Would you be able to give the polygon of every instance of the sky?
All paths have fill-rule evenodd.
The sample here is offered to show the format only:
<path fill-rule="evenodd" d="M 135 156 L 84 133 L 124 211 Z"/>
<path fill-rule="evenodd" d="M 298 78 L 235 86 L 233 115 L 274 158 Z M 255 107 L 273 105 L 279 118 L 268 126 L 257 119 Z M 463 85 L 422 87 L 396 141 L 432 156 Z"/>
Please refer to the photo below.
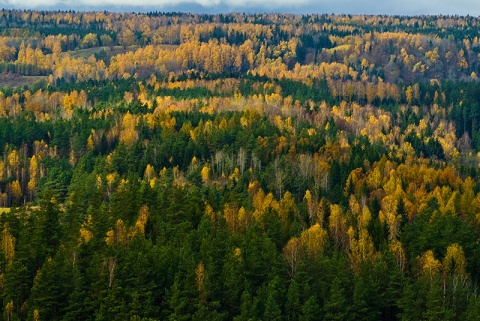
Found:
<path fill-rule="evenodd" d="M 0 0 L 0 8 L 15 9 L 24 9 L 77 10 L 85 11 L 96 10 L 105 10 L 117 12 L 172 11 L 203 13 L 223 13 L 232 12 L 261 13 L 265 12 L 288 13 L 326 13 L 406 15 L 436 14 L 480 16 L 480 0 L 132 0 Z"/>

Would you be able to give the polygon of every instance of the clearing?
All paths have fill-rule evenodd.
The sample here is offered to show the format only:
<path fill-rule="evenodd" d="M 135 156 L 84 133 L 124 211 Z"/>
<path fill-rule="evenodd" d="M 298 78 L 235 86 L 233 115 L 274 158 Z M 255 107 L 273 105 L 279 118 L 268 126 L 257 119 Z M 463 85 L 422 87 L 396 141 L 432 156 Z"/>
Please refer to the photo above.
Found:
<path fill-rule="evenodd" d="M 26 85 L 29 86 L 38 81 L 42 79 L 46 79 L 47 81 L 47 76 L 25 76 L 16 74 L 8 73 L 0 73 L 0 87 L 8 87 L 13 88 L 18 87 L 22 87 Z"/>

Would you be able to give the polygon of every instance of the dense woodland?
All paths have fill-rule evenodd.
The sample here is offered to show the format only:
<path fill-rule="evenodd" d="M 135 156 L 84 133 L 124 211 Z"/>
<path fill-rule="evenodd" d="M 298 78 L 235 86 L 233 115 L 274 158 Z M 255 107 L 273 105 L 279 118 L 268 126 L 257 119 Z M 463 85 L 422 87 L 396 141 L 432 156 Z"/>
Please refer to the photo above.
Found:
<path fill-rule="evenodd" d="M 209 15 L 172 13 L 125 14 L 100 12 L 1 11 L 0 16 L 0 238 L 0 304 L 4 320 L 478 320 L 480 313 L 480 129 L 480 18 L 466 16 L 385 16 L 246 14 Z"/>

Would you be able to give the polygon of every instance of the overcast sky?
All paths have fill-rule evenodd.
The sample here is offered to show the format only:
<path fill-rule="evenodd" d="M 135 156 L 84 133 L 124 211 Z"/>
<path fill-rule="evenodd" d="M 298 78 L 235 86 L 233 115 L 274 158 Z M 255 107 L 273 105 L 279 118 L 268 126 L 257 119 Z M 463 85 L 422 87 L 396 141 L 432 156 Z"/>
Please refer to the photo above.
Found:
<path fill-rule="evenodd" d="M 0 0 L 0 7 L 6 8 L 33 9 L 50 9 L 97 10 L 122 11 L 178 11 L 210 13 L 231 12 L 271 12 L 294 13 L 336 13 L 369 14 L 407 15 L 428 14 L 440 14 L 480 16 L 480 0 L 182 0 L 44 0 Z"/>

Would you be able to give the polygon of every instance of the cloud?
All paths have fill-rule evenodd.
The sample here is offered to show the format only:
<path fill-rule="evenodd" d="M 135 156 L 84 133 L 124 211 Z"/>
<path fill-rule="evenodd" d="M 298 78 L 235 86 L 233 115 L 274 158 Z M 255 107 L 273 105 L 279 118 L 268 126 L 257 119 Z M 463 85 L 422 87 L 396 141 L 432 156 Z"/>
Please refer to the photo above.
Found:
<path fill-rule="evenodd" d="M 211 7 L 221 5 L 231 7 L 241 7 L 270 6 L 292 6 L 310 4 L 315 3 L 315 1 L 309 0 L 298 0 L 294 1 L 288 0 L 280 0 L 276 1 L 268 0 L 244 0 L 240 1 L 236 0 L 138 0 L 133 2 L 140 6 L 157 7 L 166 7 L 185 4 L 192 3 L 207 7 Z M 2 0 L 0 3 L 3 4 L 16 7 L 44 7 L 49 6 L 54 7 L 60 5 L 67 5 L 100 6 L 131 6 L 133 1 L 131 0 L 105 0 L 101 1 L 95 0 L 77 0 L 73 1 L 65 0 L 32 0 L 28 1 L 22 0 Z"/>
<path fill-rule="evenodd" d="M 123 8 L 127 11 L 131 9 L 138 11 L 152 10 L 165 11 L 217 12 L 245 11 L 250 12 L 281 12 L 304 13 L 340 13 L 363 14 L 393 14 L 404 15 L 427 14 L 451 14 L 480 16 L 480 7 L 477 0 L 382 0 L 250 0 L 126 0 L 32 0 L 28 1 L 22 0 L 0 0 L 0 6 L 7 8 L 32 9 L 62 9 L 89 10 L 117 10 Z"/>

